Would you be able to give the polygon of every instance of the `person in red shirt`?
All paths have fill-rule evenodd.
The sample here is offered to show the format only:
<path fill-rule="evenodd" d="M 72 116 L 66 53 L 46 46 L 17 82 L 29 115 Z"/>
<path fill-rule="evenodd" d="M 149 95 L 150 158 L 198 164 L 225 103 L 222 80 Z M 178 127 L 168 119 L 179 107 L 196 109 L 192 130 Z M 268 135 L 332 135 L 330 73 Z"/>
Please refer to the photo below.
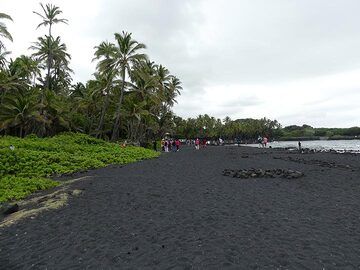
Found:
<path fill-rule="evenodd" d="M 196 150 L 199 150 L 200 142 L 201 141 L 197 138 L 195 141 L 195 146 Z"/>
<path fill-rule="evenodd" d="M 203 139 L 202 143 L 204 149 L 206 146 L 207 140 L 205 139 Z"/>
<path fill-rule="evenodd" d="M 175 142 L 176 146 L 176 151 L 179 151 L 180 145 L 180 140 L 178 139 L 177 138 Z"/>
<path fill-rule="evenodd" d="M 265 135 L 263 138 L 263 144 L 265 148 L 267 147 L 268 139 Z"/>

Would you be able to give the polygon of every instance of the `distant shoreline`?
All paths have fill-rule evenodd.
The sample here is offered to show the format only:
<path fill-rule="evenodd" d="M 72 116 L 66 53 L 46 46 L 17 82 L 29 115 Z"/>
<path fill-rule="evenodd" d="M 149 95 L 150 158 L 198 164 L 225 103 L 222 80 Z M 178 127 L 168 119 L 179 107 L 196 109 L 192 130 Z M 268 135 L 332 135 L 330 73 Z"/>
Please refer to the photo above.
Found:
<path fill-rule="evenodd" d="M 360 140 L 360 137 L 358 136 L 341 136 L 323 137 L 319 137 L 316 136 L 312 137 L 281 137 L 275 140 L 278 141 L 308 141 L 325 140 Z"/>

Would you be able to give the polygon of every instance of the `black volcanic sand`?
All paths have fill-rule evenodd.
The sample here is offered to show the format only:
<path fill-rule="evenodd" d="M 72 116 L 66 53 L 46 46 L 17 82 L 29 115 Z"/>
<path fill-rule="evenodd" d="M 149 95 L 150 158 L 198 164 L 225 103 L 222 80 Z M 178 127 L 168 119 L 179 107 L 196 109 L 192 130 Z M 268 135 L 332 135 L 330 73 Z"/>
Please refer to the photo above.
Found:
<path fill-rule="evenodd" d="M 7 228 L 0 228 L 0 269 L 356 269 L 360 268 L 360 156 L 325 153 L 299 154 L 273 149 L 258 149 L 228 146 L 224 147 L 210 147 L 196 151 L 192 148 L 183 148 L 179 153 L 164 153 L 160 158 L 122 166 L 112 166 L 86 173 L 94 178 L 73 183 L 71 188 L 84 190 L 81 195 L 71 198 L 68 205 L 60 209 L 44 212 L 33 219 L 26 219 Z M 224 169 L 247 169 L 251 168 L 296 170 L 305 173 L 303 177 L 296 179 L 272 178 L 260 178 L 240 179 L 221 175 Z M 342 166 L 324 166 L 328 163 Z"/>

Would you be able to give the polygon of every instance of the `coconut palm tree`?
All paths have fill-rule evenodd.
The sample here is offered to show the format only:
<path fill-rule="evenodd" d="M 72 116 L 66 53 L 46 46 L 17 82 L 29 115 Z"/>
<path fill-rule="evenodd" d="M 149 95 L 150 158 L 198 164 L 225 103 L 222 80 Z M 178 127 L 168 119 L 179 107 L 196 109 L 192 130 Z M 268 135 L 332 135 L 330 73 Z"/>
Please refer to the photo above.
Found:
<path fill-rule="evenodd" d="M 42 26 L 48 26 L 48 38 L 52 40 L 52 26 L 55 24 L 59 23 L 63 23 L 67 24 L 68 20 L 67 19 L 59 18 L 57 17 L 63 12 L 56 6 L 51 4 L 47 4 L 44 8 L 44 4 L 40 4 L 43 12 L 43 14 L 33 11 L 33 13 L 34 13 L 41 17 L 43 21 L 36 27 L 38 28 Z M 50 87 L 50 72 L 52 68 L 53 60 L 53 55 L 51 50 L 49 50 L 46 58 L 47 60 L 47 69 L 46 84 L 46 88 L 49 89 Z"/>
<path fill-rule="evenodd" d="M 153 62 L 147 61 L 141 61 L 133 66 L 130 76 L 132 83 L 129 83 L 129 97 L 126 101 L 126 114 L 129 120 L 127 122 L 127 131 L 129 138 L 143 140 L 141 139 L 146 139 L 147 135 L 151 135 L 152 138 L 159 128 L 156 121 L 156 115 L 159 106 L 162 102 L 162 98 L 157 93 L 158 78 L 156 75 L 155 66 Z M 128 134 L 136 134 L 136 136 L 130 135 Z"/>
<path fill-rule="evenodd" d="M 49 36 L 52 36 L 52 26 L 53 24 L 62 23 L 68 24 L 68 20 L 66 19 L 60 18 L 62 19 L 56 18 L 63 12 L 57 6 L 50 4 L 46 4 L 45 8 L 41 2 L 40 5 L 44 14 L 45 15 L 43 15 L 38 12 L 33 11 L 33 13 L 34 13 L 41 17 L 43 21 L 36 27 L 38 28 L 42 26 L 49 26 Z"/>
<path fill-rule="evenodd" d="M 110 70 L 116 71 L 117 76 L 119 76 L 121 80 L 121 84 L 120 93 L 117 104 L 115 115 L 115 120 L 112 134 L 111 139 L 113 141 L 117 139 L 119 134 L 120 123 L 121 111 L 125 88 L 125 81 L 131 70 L 131 67 L 137 62 L 147 59 L 147 55 L 138 52 L 147 47 L 143 44 L 138 42 L 131 37 L 131 33 L 123 32 L 121 33 L 123 34 L 115 33 L 115 39 L 116 43 L 114 52 L 109 59 L 104 59 L 99 63 L 99 67 L 101 71 Z"/>
<path fill-rule="evenodd" d="M 95 51 L 94 56 L 95 54 L 95 56 L 92 61 L 98 60 L 111 59 L 111 57 L 113 57 L 116 51 L 116 48 L 114 44 L 106 41 L 107 42 L 102 42 L 97 46 L 94 47 Z M 99 63 L 97 67 L 99 70 Z"/>
<path fill-rule="evenodd" d="M 0 69 L 3 69 L 7 66 L 5 65 L 9 62 L 6 60 L 6 56 L 11 53 L 8 51 L 1 51 L 1 47 L 0 49 Z"/>
<path fill-rule="evenodd" d="M 167 86 L 167 90 L 168 90 L 165 94 L 165 98 L 167 103 L 171 106 L 173 106 L 176 101 L 175 97 L 176 98 L 179 94 L 180 95 L 182 89 L 181 82 L 176 76 L 171 76 L 170 80 Z"/>
<path fill-rule="evenodd" d="M 136 92 L 141 102 L 147 98 L 145 97 L 155 98 L 155 92 L 157 84 L 157 77 L 155 73 L 155 69 L 153 67 L 152 62 L 146 61 L 142 61 L 135 64 L 132 69 L 130 73 L 130 78 L 133 83 L 129 83 L 131 92 Z"/>
<path fill-rule="evenodd" d="M 13 41 L 13 39 L 11 35 L 8 31 L 6 26 L 5 23 L 1 22 L 0 23 L 0 36 L 5 38 L 11 41 Z M 0 13 L 0 19 L 5 19 L 13 21 L 11 17 L 8 15 L 4 13 Z M 3 42 L 0 39 L 0 49 L 5 49 Z"/>
<path fill-rule="evenodd" d="M 39 64 L 38 62 L 30 57 L 24 55 L 20 55 L 22 56 L 16 58 L 15 60 L 10 62 L 9 69 L 12 75 L 16 75 L 20 78 L 27 80 L 29 84 L 35 85 L 36 78 L 41 75 Z"/>
<path fill-rule="evenodd" d="M 0 68 L 0 105 L 2 106 L 4 103 L 4 99 L 7 94 L 7 93 L 18 90 L 23 90 L 27 87 L 23 80 L 19 79 L 16 75 L 12 75 L 10 71 L 7 69 L 1 70 Z"/>
<path fill-rule="evenodd" d="M 96 123 L 96 117 L 95 117 L 100 109 L 99 106 L 99 96 L 94 89 L 94 86 L 96 83 L 95 79 L 91 81 L 88 81 L 86 85 L 79 83 L 73 85 L 71 93 L 68 97 L 68 103 L 71 104 L 69 112 L 70 121 L 69 122 L 71 130 L 79 132 L 84 132 L 90 134 L 92 133 L 93 128 Z"/>
<path fill-rule="evenodd" d="M 170 73 L 168 69 L 161 65 L 159 65 L 155 67 L 156 73 L 158 80 L 158 89 L 159 95 L 163 96 L 164 100 L 165 98 L 167 89 L 166 89 L 171 78 L 171 77 Z"/>
<path fill-rule="evenodd" d="M 6 97 L 3 104 L 0 109 L 0 130 L 5 130 L 11 128 L 15 128 L 18 132 L 17 136 L 22 137 L 34 126 L 33 123 L 38 114 L 36 106 L 35 97 L 34 93 L 27 93 L 19 91 L 14 91 L 9 94 Z"/>
<path fill-rule="evenodd" d="M 8 52 L 7 52 L 3 42 L 0 38 L 0 68 L 2 68 L 4 67 L 6 62 L 5 57 L 10 53 Z M 3 38 L 13 41 L 13 39 L 11 35 L 8 31 L 6 26 L 5 23 L 4 23 L 0 21 L 0 37 Z M 12 22 L 12 18 L 8 15 L 4 13 L 0 13 L 0 19 L 4 19 L 11 20 Z"/>
<path fill-rule="evenodd" d="M 35 51 L 32 55 L 33 58 L 40 63 L 40 66 L 48 66 L 49 64 L 53 67 L 52 74 L 50 72 L 48 75 L 45 82 L 42 83 L 49 85 L 49 88 L 43 88 L 40 95 L 40 114 L 45 121 L 39 121 L 42 123 L 42 127 L 39 130 L 39 135 L 44 135 L 49 129 L 50 125 L 48 119 L 50 118 L 47 116 L 50 112 L 45 110 L 50 107 L 51 103 L 56 102 L 56 98 L 54 98 L 46 91 L 54 92 L 54 89 L 58 93 L 62 90 L 63 86 L 70 85 L 71 79 L 68 73 L 72 70 L 68 67 L 71 56 L 67 53 L 65 44 L 61 43 L 60 37 L 54 38 L 50 36 L 43 37 L 39 37 L 37 42 L 36 42 L 29 48 Z M 61 110 L 51 110 L 54 112 L 58 112 Z M 51 55 L 51 60 L 49 63 L 49 55 Z"/>
<path fill-rule="evenodd" d="M 114 73 L 112 72 L 105 72 L 94 75 L 96 79 L 93 85 L 93 93 L 97 93 L 100 97 L 97 102 L 102 101 L 102 105 L 101 110 L 98 126 L 96 132 L 96 136 L 98 137 L 102 137 L 105 118 L 110 103 L 110 99 L 113 93 L 112 92 L 118 87 L 119 83 L 119 81 L 115 79 Z"/>
<path fill-rule="evenodd" d="M 33 42 L 35 43 L 29 48 L 35 51 L 31 56 L 42 65 L 49 65 L 53 67 L 53 78 L 51 79 L 50 69 L 46 79 L 46 83 L 49 87 L 46 89 L 54 89 L 55 84 L 54 80 L 60 77 L 59 72 L 64 72 L 66 77 L 66 72 L 73 72 L 69 67 L 69 62 L 71 58 L 70 54 L 67 53 L 67 49 L 65 44 L 61 43 L 60 36 L 55 39 L 50 36 L 46 36 L 44 37 L 39 37 L 37 42 Z M 51 61 L 49 61 L 49 55 L 51 55 Z"/>
<path fill-rule="evenodd" d="M 99 122 L 97 129 L 97 136 L 101 137 L 103 127 L 104 123 L 105 115 L 109 106 L 111 91 L 112 90 L 117 87 L 118 83 L 116 79 L 117 72 L 112 69 L 106 69 L 102 70 L 100 65 L 101 61 L 106 61 L 110 61 L 114 56 L 116 52 L 116 48 L 114 44 L 107 42 L 103 42 L 96 46 L 95 47 L 95 51 L 93 61 L 100 60 L 100 61 L 97 65 L 97 69 L 98 71 L 95 75 L 96 81 L 95 79 L 94 90 L 99 91 L 104 98 L 103 104 L 100 117 Z"/>

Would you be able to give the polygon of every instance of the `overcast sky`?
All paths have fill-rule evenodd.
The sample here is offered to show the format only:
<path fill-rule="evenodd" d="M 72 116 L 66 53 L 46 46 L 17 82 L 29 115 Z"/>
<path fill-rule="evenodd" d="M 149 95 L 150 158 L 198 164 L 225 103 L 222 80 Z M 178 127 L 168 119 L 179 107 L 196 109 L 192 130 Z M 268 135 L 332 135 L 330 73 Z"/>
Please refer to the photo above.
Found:
<path fill-rule="evenodd" d="M 347 127 L 360 126 L 360 0 L 354 0 L 202 0 L 89 0 L 85 1 L 60 0 L 43 2 L 56 4 L 63 10 L 63 17 L 69 19 L 69 25 L 55 25 L 53 34 L 62 36 L 72 57 L 71 68 L 75 71 L 74 80 L 85 82 L 90 79 L 95 68 L 92 62 L 94 47 L 104 40 L 113 41 L 113 33 L 125 30 L 133 33 L 133 38 L 147 45 L 147 52 L 152 60 L 165 66 L 182 81 L 184 89 L 174 110 L 177 115 L 184 117 L 193 117 L 205 113 L 222 119 L 227 115 L 233 119 L 250 117 L 255 118 L 265 117 L 278 120 L 283 126 L 294 124 L 309 124 L 315 127 Z M 15 21 L 6 23 L 14 39 L 14 43 L 6 43 L 14 58 L 22 54 L 30 54 L 28 48 L 37 37 L 45 33 L 46 28 L 35 30 L 41 19 L 31 11 L 40 11 L 39 0 L 1 0 L 0 11 L 9 14 Z"/>

